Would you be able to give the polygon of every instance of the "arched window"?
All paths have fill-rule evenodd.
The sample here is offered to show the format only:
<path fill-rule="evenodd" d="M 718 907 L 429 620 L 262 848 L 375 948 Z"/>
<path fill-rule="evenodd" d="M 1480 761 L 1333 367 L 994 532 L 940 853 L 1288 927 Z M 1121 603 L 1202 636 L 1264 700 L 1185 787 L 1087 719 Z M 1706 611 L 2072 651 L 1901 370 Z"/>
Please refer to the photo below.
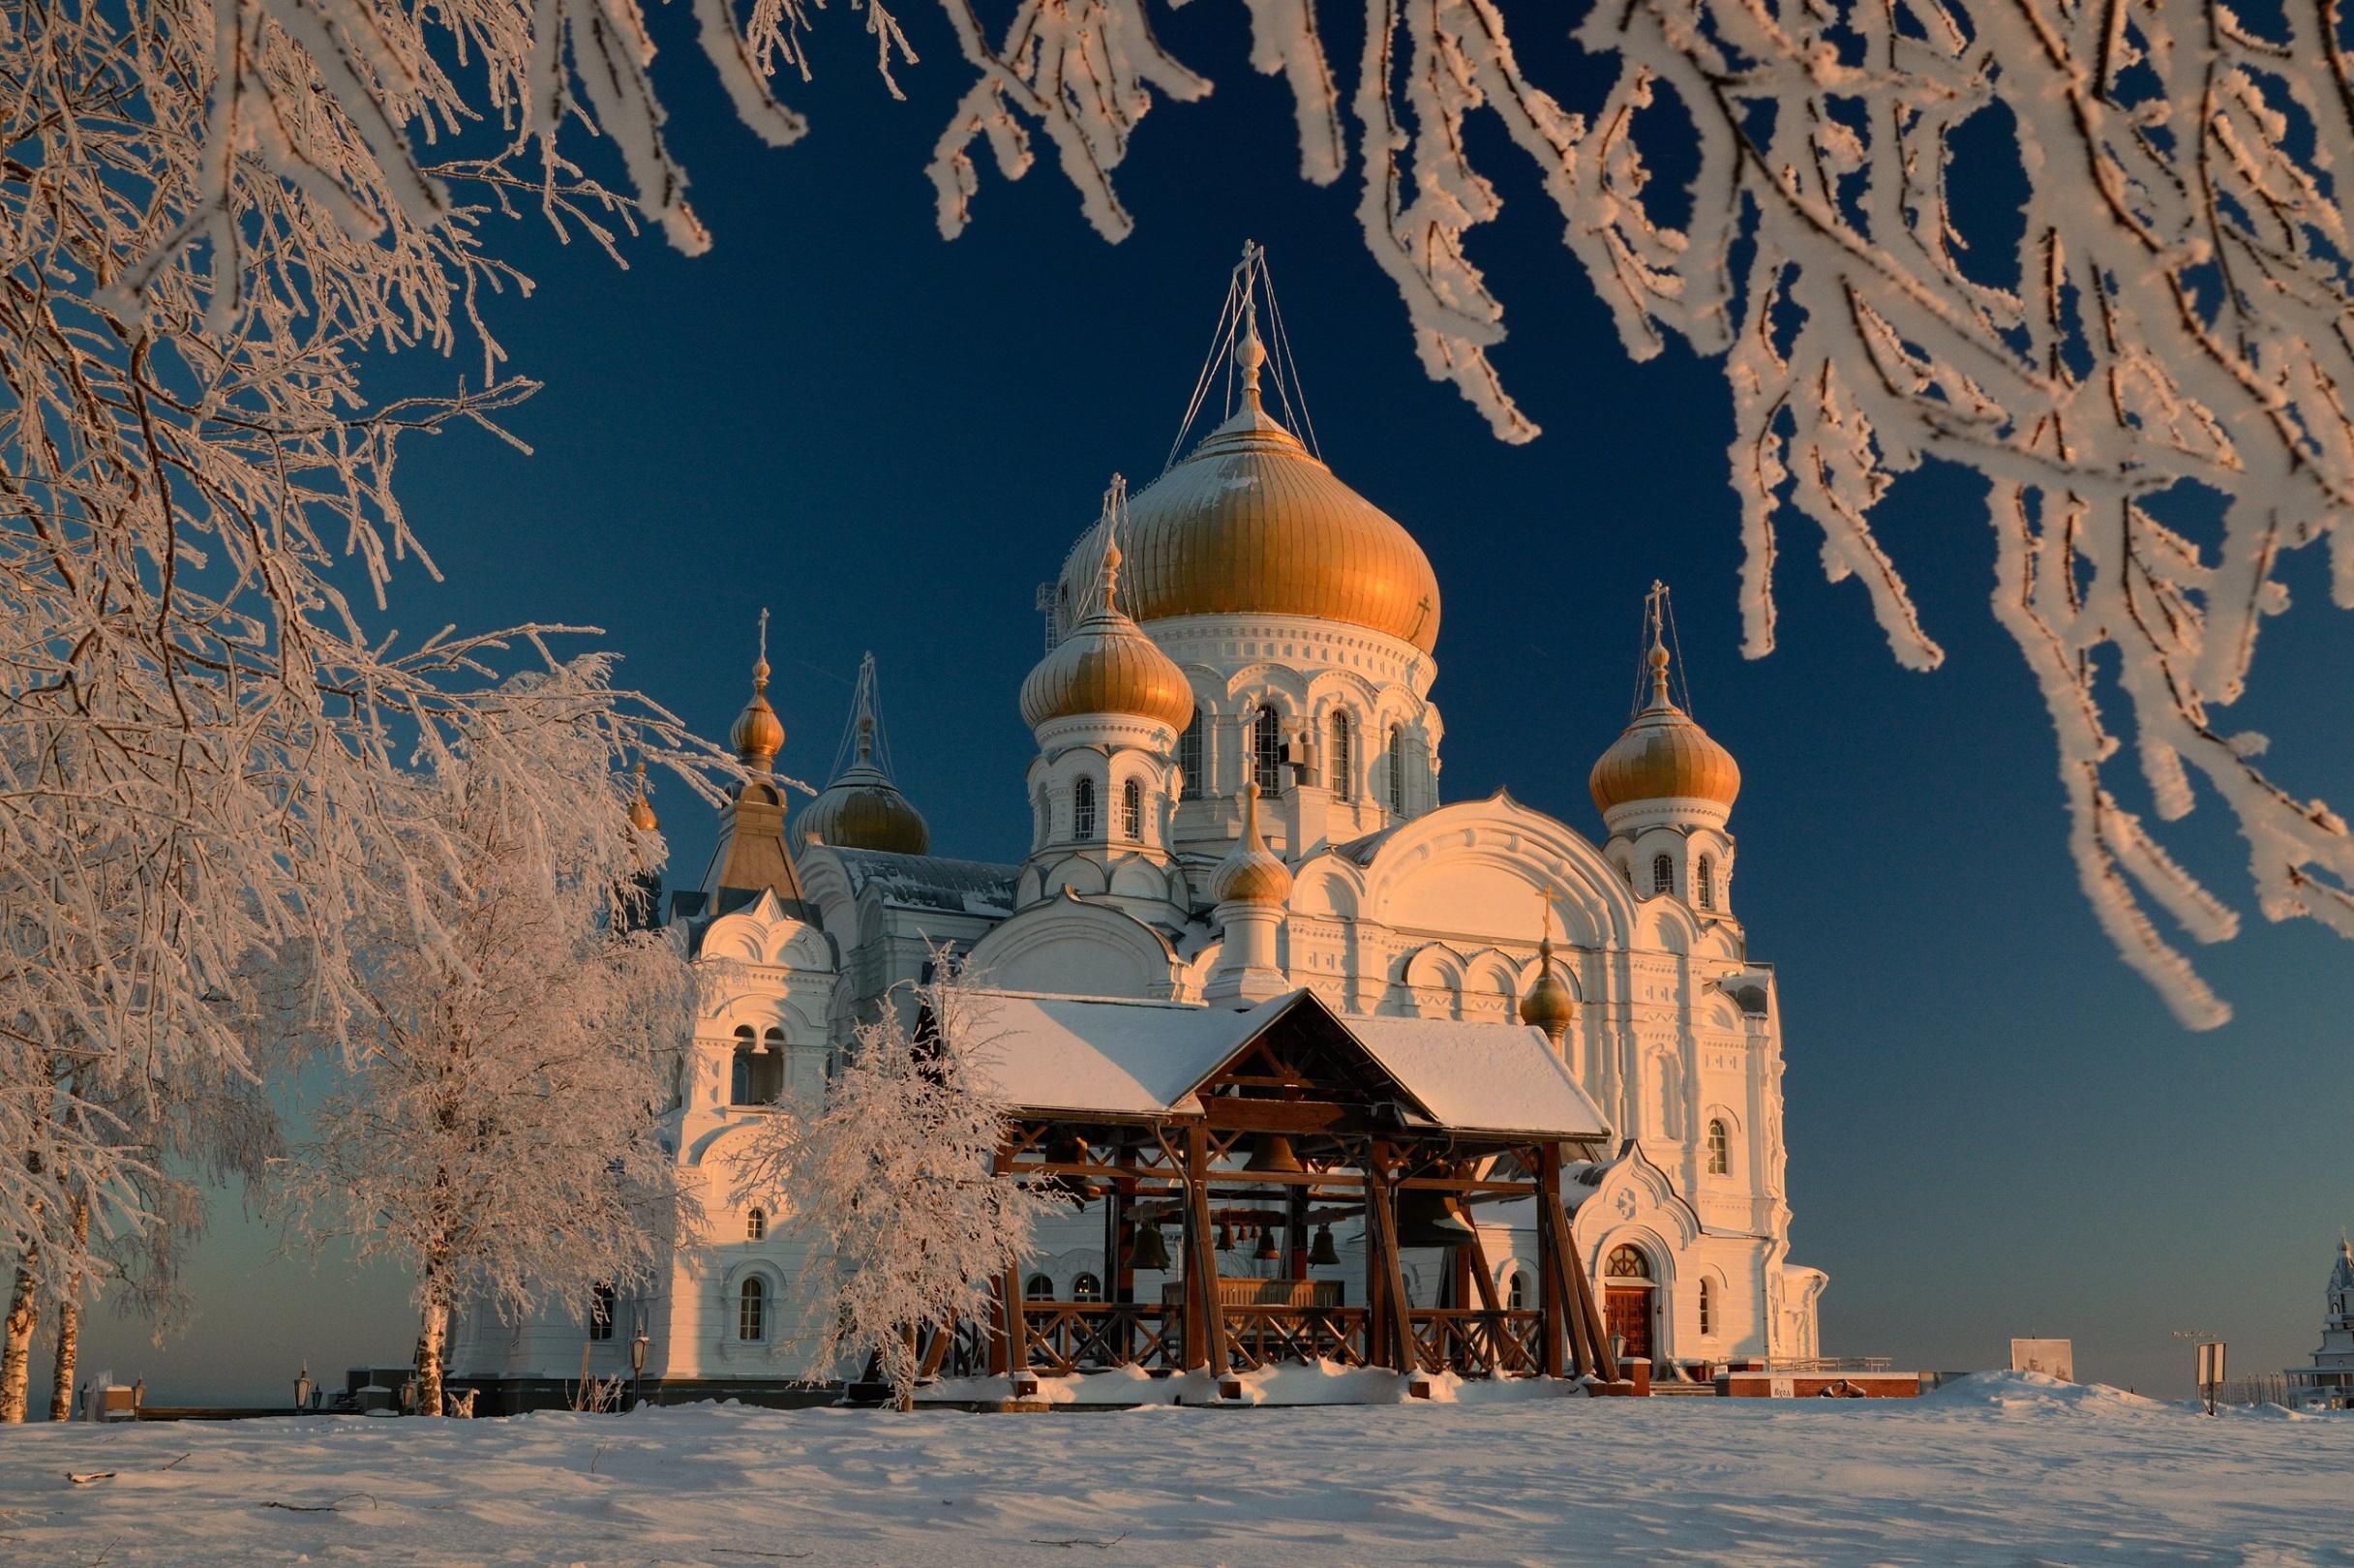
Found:
<path fill-rule="evenodd" d="M 1071 1288 L 1071 1298 L 1074 1302 L 1083 1303 L 1100 1302 L 1102 1298 L 1102 1284 L 1098 1277 L 1091 1273 L 1082 1272 L 1075 1277 Z"/>
<path fill-rule="evenodd" d="M 1652 862 L 1653 890 L 1655 894 L 1673 893 L 1675 885 L 1673 860 L 1670 856 L 1663 854 L 1655 857 Z"/>
<path fill-rule="evenodd" d="M 1076 781 L 1073 792 L 1073 837 L 1082 840 L 1093 838 L 1097 829 L 1097 791 L 1093 778 L 1083 776 Z"/>
<path fill-rule="evenodd" d="M 1708 1173 L 1718 1175 L 1730 1174 L 1730 1141 L 1726 1123 L 1720 1118 L 1712 1118 L 1707 1125 L 1705 1139 L 1706 1166 Z"/>
<path fill-rule="evenodd" d="M 1053 1296 L 1054 1287 L 1050 1278 L 1042 1274 L 1034 1274 L 1027 1279 L 1024 1285 L 1024 1297 L 1029 1300 L 1050 1300 Z"/>
<path fill-rule="evenodd" d="M 756 1206 L 748 1211 L 746 1219 L 746 1239 L 755 1242 L 765 1239 L 767 1228 L 767 1217 L 764 1209 Z"/>
<path fill-rule="evenodd" d="M 1510 1311 L 1524 1310 L 1526 1294 L 1525 1275 L 1517 1268 L 1506 1278 L 1505 1306 Z"/>
<path fill-rule="evenodd" d="M 588 1320 L 588 1339 L 603 1342 L 614 1338 L 617 1294 L 614 1285 L 600 1284 L 594 1287 Z"/>
<path fill-rule="evenodd" d="M 766 1282 L 756 1275 L 745 1279 L 739 1288 L 737 1338 L 741 1342 L 759 1342 L 766 1339 Z"/>
<path fill-rule="evenodd" d="M 1132 842 L 1142 840 L 1144 812 L 1142 785 L 1132 777 L 1122 786 L 1122 833 L 1125 838 Z"/>
<path fill-rule="evenodd" d="M 1716 1332 L 1716 1295 L 1714 1282 L 1704 1276 L 1699 1282 L 1698 1300 L 1699 1333 L 1704 1337 L 1713 1336 Z"/>
<path fill-rule="evenodd" d="M 1698 906 L 1705 911 L 1715 908 L 1713 864 L 1710 857 L 1703 855 L 1696 859 L 1696 890 Z"/>
<path fill-rule="evenodd" d="M 1203 725 L 1201 710 L 1196 706 L 1187 726 L 1178 738 L 1176 757 L 1181 775 L 1181 798 L 1188 799 L 1201 799 L 1204 785 Z"/>
<path fill-rule="evenodd" d="M 1262 794 L 1273 795 L 1281 791 L 1283 776 L 1281 717 L 1273 708 L 1261 708 L 1254 718 L 1252 730 L 1252 755 L 1253 776 Z"/>
<path fill-rule="evenodd" d="M 1621 1245 L 1611 1251 L 1605 1262 L 1604 1275 L 1606 1279 L 1649 1282 L 1651 1275 L 1647 1260 L 1640 1249 L 1630 1245 Z"/>
<path fill-rule="evenodd" d="M 1350 716 L 1345 710 L 1337 709 L 1331 714 L 1330 727 L 1329 787 L 1333 799 L 1344 802 L 1354 799 L 1354 767 L 1353 728 Z"/>
<path fill-rule="evenodd" d="M 1405 755 L 1405 736 L 1403 726 L 1394 726 L 1390 729 L 1387 761 L 1387 789 L 1389 808 L 1393 814 L 1403 816 L 1406 808 Z"/>
<path fill-rule="evenodd" d="M 769 1029 L 765 1040 L 756 1038 L 753 1028 L 741 1025 L 734 1031 L 736 1044 L 731 1065 L 729 1103 L 736 1105 L 771 1104 L 780 1097 L 783 1085 L 784 1039 L 781 1030 Z"/>

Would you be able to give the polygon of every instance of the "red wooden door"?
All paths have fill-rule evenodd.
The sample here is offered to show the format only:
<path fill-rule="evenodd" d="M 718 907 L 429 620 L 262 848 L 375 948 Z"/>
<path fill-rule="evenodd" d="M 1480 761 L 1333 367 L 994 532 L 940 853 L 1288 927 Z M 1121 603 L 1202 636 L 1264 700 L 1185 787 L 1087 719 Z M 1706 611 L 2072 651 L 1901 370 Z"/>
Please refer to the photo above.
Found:
<path fill-rule="evenodd" d="M 1621 1354 L 1626 1357 L 1651 1358 L 1651 1299 L 1654 1292 L 1647 1288 L 1615 1287 L 1606 1289 L 1606 1318 L 1608 1333 L 1622 1342 Z"/>

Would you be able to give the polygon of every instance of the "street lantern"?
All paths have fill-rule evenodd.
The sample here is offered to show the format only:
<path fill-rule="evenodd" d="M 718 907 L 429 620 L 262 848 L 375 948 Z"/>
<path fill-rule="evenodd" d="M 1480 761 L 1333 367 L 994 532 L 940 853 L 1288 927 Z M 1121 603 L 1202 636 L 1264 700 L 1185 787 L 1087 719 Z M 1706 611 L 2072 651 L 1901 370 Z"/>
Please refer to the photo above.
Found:
<path fill-rule="evenodd" d="M 639 1402 L 640 1386 L 649 1345 L 649 1338 L 641 1319 L 637 1326 L 629 1346 L 630 1360 L 632 1368 L 632 1404 Z"/>
<path fill-rule="evenodd" d="M 305 1362 L 301 1366 L 293 1385 L 295 1409 L 299 1412 L 308 1408 L 314 1385 Z"/>

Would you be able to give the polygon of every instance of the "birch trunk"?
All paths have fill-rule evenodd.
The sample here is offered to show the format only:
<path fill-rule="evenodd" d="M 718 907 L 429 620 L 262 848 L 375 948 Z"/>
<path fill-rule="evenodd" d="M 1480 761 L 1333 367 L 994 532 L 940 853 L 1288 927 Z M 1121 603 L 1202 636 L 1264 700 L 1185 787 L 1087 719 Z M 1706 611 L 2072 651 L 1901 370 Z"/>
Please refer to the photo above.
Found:
<path fill-rule="evenodd" d="M 52 1391 L 48 1415 L 53 1422 L 72 1419 L 74 1390 L 78 1359 L 78 1332 L 81 1310 L 79 1297 L 84 1276 L 78 1264 L 69 1274 L 66 1295 L 59 1308 Z M 77 1257 L 87 1243 L 89 1227 L 88 1198 L 76 1195 L 72 1201 L 73 1229 Z"/>
<path fill-rule="evenodd" d="M 438 1417 L 444 1414 L 444 1397 L 442 1364 L 449 1320 L 449 1304 L 437 1296 L 429 1296 L 423 1308 L 416 1372 L 418 1386 L 417 1414 Z"/>
<path fill-rule="evenodd" d="M 26 1419 L 31 1351 L 39 1316 L 33 1262 L 30 1252 L 16 1270 L 0 1343 L 0 1423 L 21 1423 Z"/>

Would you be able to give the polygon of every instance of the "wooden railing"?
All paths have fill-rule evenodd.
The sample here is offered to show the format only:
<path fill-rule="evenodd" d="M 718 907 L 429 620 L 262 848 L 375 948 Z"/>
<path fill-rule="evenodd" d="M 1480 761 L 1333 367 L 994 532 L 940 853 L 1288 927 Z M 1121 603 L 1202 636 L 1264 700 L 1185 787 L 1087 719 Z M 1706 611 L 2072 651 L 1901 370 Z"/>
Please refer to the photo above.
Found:
<path fill-rule="evenodd" d="M 1022 1365 L 1046 1374 L 1067 1374 L 1128 1366 L 1178 1372 L 1186 1365 L 1184 1312 L 1179 1304 L 1131 1304 L 1027 1301 L 1021 1305 Z M 1249 1371 L 1277 1363 L 1329 1361 L 1352 1367 L 1372 1364 L 1366 1309 L 1333 1306 L 1228 1305 L 1222 1309 L 1232 1370 Z M 1463 1374 L 1524 1375 L 1541 1371 L 1542 1315 L 1534 1310 L 1413 1309 L 1408 1320 L 1423 1365 Z M 943 1372 L 959 1376 L 986 1358 L 986 1337 L 961 1329 Z"/>
<path fill-rule="evenodd" d="M 1416 1309 L 1408 1313 L 1413 1335 L 1426 1365 L 1465 1374 L 1483 1372 L 1499 1375 L 1533 1374 L 1541 1371 L 1542 1313 L 1534 1310 Z"/>

